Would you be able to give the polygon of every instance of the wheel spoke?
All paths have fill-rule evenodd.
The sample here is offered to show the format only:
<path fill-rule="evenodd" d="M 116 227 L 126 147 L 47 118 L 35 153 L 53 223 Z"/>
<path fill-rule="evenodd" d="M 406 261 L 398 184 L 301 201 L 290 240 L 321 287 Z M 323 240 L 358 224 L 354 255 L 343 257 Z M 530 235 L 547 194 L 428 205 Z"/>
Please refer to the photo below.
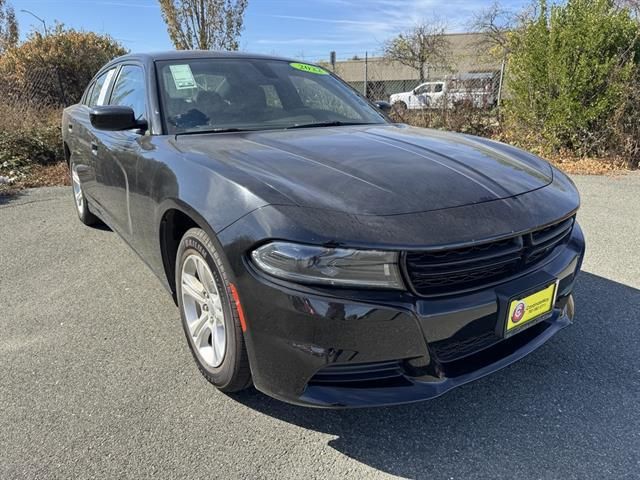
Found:
<path fill-rule="evenodd" d="M 221 301 L 219 296 L 217 292 L 213 294 L 211 299 L 212 301 L 213 306 L 212 315 L 223 315 L 223 311 Z"/>
<path fill-rule="evenodd" d="M 205 322 L 195 338 L 195 343 L 199 348 L 206 347 L 208 343 L 207 341 L 209 334 L 212 334 L 212 330 L 210 324 L 207 322 Z"/>
<path fill-rule="evenodd" d="M 214 358 L 215 362 L 220 362 L 224 356 L 226 344 L 225 334 L 224 327 L 224 322 L 216 321 L 212 328 L 212 345 L 214 352 Z"/>
<path fill-rule="evenodd" d="M 205 263 L 203 259 L 199 259 L 195 262 L 196 266 L 198 277 L 200 281 L 206 290 L 208 293 L 215 292 L 215 288 L 213 284 L 213 280 L 208 268 Z"/>
<path fill-rule="evenodd" d="M 209 320 L 210 317 L 207 311 L 202 310 L 200 317 L 190 324 L 189 325 L 190 332 L 193 338 L 197 338 L 201 333 L 203 329 Z"/>
<path fill-rule="evenodd" d="M 197 302 L 202 305 L 206 302 L 205 298 L 203 294 L 205 290 L 201 282 L 194 276 L 185 272 L 183 273 L 182 284 L 183 293 L 185 293 Z"/>
<path fill-rule="evenodd" d="M 75 194 L 76 203 L 79 207 L 82 205 L 83 199 L 83 195 L 81 190 L 78 190 Z"/>
<path fill-rule="evenodd" d="M 199 354 L 206 363 L 210 365 L 215 365 L 215 353 L 214 348 L 211 343 L 213 340 L 213 334 L 209 324 L 206 324 L 206 327 L 202 329 L 199 336 L 195 340 L 196 345 L 198 349 Z"/>

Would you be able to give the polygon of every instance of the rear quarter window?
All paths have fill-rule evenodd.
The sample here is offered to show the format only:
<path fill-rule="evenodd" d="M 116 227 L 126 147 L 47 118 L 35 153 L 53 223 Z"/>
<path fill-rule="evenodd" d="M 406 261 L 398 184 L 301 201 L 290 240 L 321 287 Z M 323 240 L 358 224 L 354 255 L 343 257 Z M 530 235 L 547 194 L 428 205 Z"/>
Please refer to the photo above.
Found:
<path fill-rule="evenodd" d="M 113 68 L 103 74 L 96 79 L 91 90 L 86 103 L 89 106 L 100 106 L 106 104 L 108 90 L 116 69 Z"/>

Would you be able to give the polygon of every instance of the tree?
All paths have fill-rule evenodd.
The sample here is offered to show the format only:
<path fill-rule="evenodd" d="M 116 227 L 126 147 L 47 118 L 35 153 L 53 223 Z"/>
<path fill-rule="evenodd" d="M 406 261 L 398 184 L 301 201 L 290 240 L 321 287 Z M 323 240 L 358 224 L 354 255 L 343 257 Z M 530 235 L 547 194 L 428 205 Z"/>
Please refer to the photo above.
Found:
<path fill-rule="evenodd" d="M 429 75 L 429 69 L 436 68 L 447 68 L 450 51 L 450 45 L 445 33 L 445 25 L 439 20 L 417 24 L 413 29 L 387 41 L 384 45 L 384 56 L 387 60 L 396 61 L 417 71 L 421 82 L 424 82 Z"/>
<path fill-rule="evenodd" d="M 44 36 L 37 32 L 33 32 L 28 39 L 17 47 L 9 50 L 0 59 L 0 99 L 13 98 L 21 100 L 21 104 L 29 102 L 35 105 L 74 103 L 78 101 L 87 85 L 95 73 L 106 63 L 115 57 L 125 54 L 126 50 L 117 42 L 108 36 L 66 28 L 58 23 L 49 35 Z"/>
<path fill-rule="evenodd" d="M 471 30 L 483 34 L 479 42 L 479 47 L 485 48 L 502 60 L 509 54 L 509 34 L 514 30 L 516 22 L 516 17 L 513 12 L 502 7 L 498 1 L 496 1 L 488 7 L 477 12 L 472 16 L 471 25 Z"/>
<path fill-rule="evenodd" d="M 507 86 L 511 96 L 507 110 L 507 116 L 514 126 L 525 128 L 526 134 L 538 136 L 540 143 L 557 150 L 565 148 L 580 154 L 602 154 L 615 146 L 616 114 L 625 110 L 640 56 L 640 26 L 631 16 L 629 10 L 616 8 L 613 0 L 571 0 L 548 9 L 546 0 L 540 0 L 535 16 L 526 19 L 512 34 L 509 47 L 511 51 L 507 71 Z"/>
<path fill-rule="evenodd" d="M 175 47 L 180 50 L 200 49 L 205 50 L 238 50 L 238 39 L 242 31 L 244 13 L 249 0 L 159 0 L 163 18 L 167 26 L 168 33 Z"/>
<path fill-rule="evenodd" d="M 7 50 L 18 45 L 19 33 L 18 25 L 13 7 L 4 0 L 0 0 L 0 55 Z"/>

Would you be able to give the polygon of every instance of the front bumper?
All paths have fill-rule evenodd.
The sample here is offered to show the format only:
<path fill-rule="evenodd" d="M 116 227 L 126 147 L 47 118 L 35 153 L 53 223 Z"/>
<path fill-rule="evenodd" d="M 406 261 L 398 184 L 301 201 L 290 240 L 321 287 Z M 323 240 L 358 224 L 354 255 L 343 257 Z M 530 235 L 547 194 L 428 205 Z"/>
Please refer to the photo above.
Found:
<path fill-rule="evenodd" d="M 294 404 L 333 408 L 389 405 L 419 401 L 438 396 L 455 387 L 489 374 L 514 362 L 536 349 L 573 320 L 573 303 L 571 295 L 584 252 L 584 240 L 580 227 L 576 224 L 568 243 L 541 264 L 500 285 L 459 295 L 430 298 L 422 298 L 407 292 L 380 292 L 309 288 L 276 282 L 256 271 L 249 263 L 245 263 L 246 272 L 238 279 L 248 326 L 245 336 L 255 387 L 267 394 Z M 555 306 L 550 317 L 507 339 L 503 339 L 497 332 L 502 321 L 505 302 L 511 294 L 523 292 L 554 278 L 559 281 Z"/>

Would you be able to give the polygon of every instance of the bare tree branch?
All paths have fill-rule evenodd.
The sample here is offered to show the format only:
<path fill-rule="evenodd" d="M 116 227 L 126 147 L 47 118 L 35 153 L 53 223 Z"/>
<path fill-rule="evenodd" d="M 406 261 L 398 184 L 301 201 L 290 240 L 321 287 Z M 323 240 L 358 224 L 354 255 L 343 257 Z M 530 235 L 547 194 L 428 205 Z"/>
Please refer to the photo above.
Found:
<path fill-rule="evenodd" d="M 441 21 L 436 19 L 429 22 L 423 22 L 407 32 L 401 34 L 385 43 L 383 48 L 385 59 L 392 61 L 396 61 L 417 71 L 421 82 L 428 78 L 428 70 L 432 68 L 440 68 L 447 67 L 450 54 L 450 45 L 445 33 L 445 24 Z"/>
<path fill-rule="evenodd" d="M 479 42 L 479 46 L 491 50 L 498 50 L 498 55 L 503 58 L 509 53 L 509 32 L 513 31 L 517 22 L 517 16 L 510 10 L 503 8 L 497 0 L 493 4 L 486 8 L 479 11 L 473 15 L 470 26 L 473 31 L 484 34 Z"/>

